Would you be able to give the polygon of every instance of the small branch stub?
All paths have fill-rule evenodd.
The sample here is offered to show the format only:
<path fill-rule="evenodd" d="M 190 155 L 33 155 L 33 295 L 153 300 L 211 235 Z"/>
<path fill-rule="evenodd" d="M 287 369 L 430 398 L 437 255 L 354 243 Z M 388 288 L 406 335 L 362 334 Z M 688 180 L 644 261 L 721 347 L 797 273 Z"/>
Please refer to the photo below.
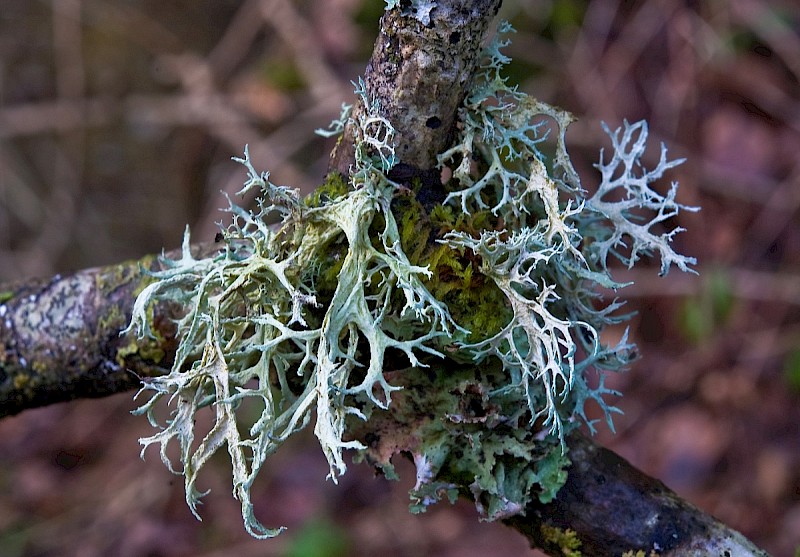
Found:
<path fill-rule="evenodd" d="M 392 123 L 395 130 L 396 152 L 399 161 L 421 170 L 434 168 L 437 157 L 451 142 L 458 109 L 465 97 L 481 53 L 482 44 L 490 24 L 500 6 L 500 0 L 440 0 L 422 17 L 417 13 L 406 12 L 399 6 L 387 10 L 381 21 L 381 30 L 365 73 L 366 90 L 371 100 L 377 103 L 383 116 Z M 349 125 L 332 156 L 330 168 L 348 177 L 353 160 L 354 128 Z M 365 110 L 360 101 L 355 108 L 354 121 Z"/>

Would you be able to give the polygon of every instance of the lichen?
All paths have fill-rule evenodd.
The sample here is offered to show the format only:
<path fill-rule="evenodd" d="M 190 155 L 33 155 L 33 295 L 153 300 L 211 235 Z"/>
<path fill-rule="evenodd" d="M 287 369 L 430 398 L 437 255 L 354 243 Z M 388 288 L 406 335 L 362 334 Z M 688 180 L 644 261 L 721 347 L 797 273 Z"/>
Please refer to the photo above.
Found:
<path fill-rule="evenodd" d="M 296 190 L 271 183 L 268 173 L 255 170 L 247 150 L 238 160 L 249 173 L 243 192 L 256 187 L 261 193 L 256 210 L 248 211 L 230 201 L 231 224 L 222 230 L 222 249 L 214 256 L 195 258 L 190 251 L 188 228 L 179 259 L 166 259 L 136 300 L 130 329 L 152 337 L 152 303 L 164 299 L 185 309 L 177 325 L 180 343 L 170 374 L 146 380 L 141 391 L 152 395 L 137 411 L 162 430 L 139 442 L 158 446 L 168 469 L 185 476 L 186 500 L 195 515 L 202 494 L 196 487 L 198 474 L 214 453 L 225 447 L 232 463 L 234 495 L 240 500 L 246 529 L 256 537 L 271 537 L 282 530 L 264 527 L 254 516 L 250 490 L 264 462 L 290 436 L 312 423 L 334 481 L 346 471 L 345 449 L 364 455 L 368 448 L 351 433 L 353 426 L 393 408 L 393 397 L 403 398 L 406 412 L 426 410 L 411 444 L 386 451 L 370 460 L 391 476 L 393 450 L 410 450 L 418 470 L 411 506 L 417 511 L 466 489 L 484 519 L 493 520 L 521 513 L 533 498 L 548 503 L 565 481 L 569 461 L 565 438 L 583 422 L 594 432 L 584 406 L 594 400 L 611 428 L 615 408 L 606 400 L 617 393 L 605 387 L 605 372 L 625 368 L 634 353 L 625 336 L 614 346 L 603 345 L 600 332 L 608 325 L 624 321 L 618 301 L 604 302 L 597 289 L 622 287 L 607 270 L 610 255 L 630 266 L 647 252 L 660 255 L 663 274 L 673 264 L 686 271 L 695 260 L 674 253 L 669 243 L 678 229 L 658 234 L 651 229 L 686 208 L 676 202 L 675 185 L 663 196 L 650 185 L 680 161 L 667 161 L 665 147 L 653 171 L 642 167 L 648 128 L 639 122 L 611 133 L 613 157 L 598 164 L 602 181 L 592 196 L 582 186 L 567 153 L 565 135 L 573 116 L 518 92 L 501 75 L 504 41 L 495 40 L 487 49 L 474 86 L 459 113 L 458 137 L 438 158 L 442 175 L 451 175 L 439 197 L 424 198 L 420 181 L 398 183 L 388 176 L 397 163 L 393 128 L 360 80 L 355 89 L 366 109 L 355 118 L 345 106 L 332 131 L 353 125 L 355 160 L 346 181 L 329 175 L 322 189 L 303 201 Z M 213 427 L 196 443 L 195 416 L 203 410 L 214 414 Z M 430 383 L 409 393 L 389 378 L 402 369 L 407 385 L 417 374 Z M 161 399 L 177 404 L 167 424 L 160 426 L 153 410 Z M 173 439 L 180 445 L 181 469 L 169 460 L 166 448 Z M 258 418 L 237 424 L 243 405 Z"/>
<path fill-rule="evenodd" d="M 174 471 L 165 449 L 172 439 L 179 440 L 188 503 L 194 512 L 201 493 L 194 488 L 198 472 L 214 452 L 226 445 L 234 466 L 234 490 L 241 503 L 248 532 L 258 537 L 275 535 L 279 530 L 264 528 L 253 515 L 249 489 L 263 462 L 286 438 L 308 424 L 312 409 L 317 410 L 315 431 L 330 465 L 332 480 L 346 471 L 342 450 L 363 448 L 359 442 L 343 440 L 347 417 L 365 419 L 368 406 L 386 408 L 395 388 L 384 379 L 383 370 L 387 350 L 403 353 L 412 366 L 425 365 L 417 355 L 441 356 L 430 341 L 458 330 L 444 305 L 432 296 L 421 280 L 431 271 L 411 264 L 402 250 L 398 228 L 390 206 L 396 187 L 385 175 L 395 163 L 392 141 L 393 129 L 374 106 L 360 118 L 355 163 L 349 194 L 303 204 L 296 191 L 270 183 L 268 174 L 255 171 L 247 151 L 240 161 L 250 172 L 245 190 L 257 186 L 265 193 L 255 214 L 231 204 L 234 221 L 224 232 L 225 248 L 217 257 L 196 260 L 190 252 L 188 229 L 180 260 L 164 260 L 165 269 L 152 274 L 158 280 L 144 289 L 136 301 L 131 325 L 147 336 L 152 334 L 148 309 L 154 299 L 169 299 L 186 305 L 187 312 L 178 324 L 181 340 L 171 375 L 150 380 L 143 387 L 156 393 L 137 412 L 147 414 L 155 424 L 154 405 L 163 397 L 179 400 L 179 409 L 162 432 L 142 440 L 143 445 L 160 444 L 163 461 Z M 322 275 L 321 264 L 330 262 L 330 247 L 340 244 L 337 281 L 324 306 L 317 299 L 316 279 Z M 260 417 L 244 436 L 237 430 L 234 409 L 245 401 L 255 400 L 262 408 Z M 210 404 L 215 409 L 216 423 L 197 448 L 193 447 L 195 413 Z M 264 222 L 271 213 L 279 213 L 284 225 L 275 233 Z M 377 240 L 367 233 L 378 220 L 382 224 Z M 359 93 L 369 102 L 363 87 Z M 257 386 L 247 386 L 255 377 Z"/>
<path fill-rule="evenodd" d="M 436 6 L 437 2 L 432 0 L 411 0 L 407 2 L 403 2 L 400 0 L 385 0 L 386 4 L 386 11 L 397 8 L 400 9 L 403 15 L 412 17 L 418 20 L 421 24 L 426 26 L 430 25 L 430 16 L 431 12 Z"/>

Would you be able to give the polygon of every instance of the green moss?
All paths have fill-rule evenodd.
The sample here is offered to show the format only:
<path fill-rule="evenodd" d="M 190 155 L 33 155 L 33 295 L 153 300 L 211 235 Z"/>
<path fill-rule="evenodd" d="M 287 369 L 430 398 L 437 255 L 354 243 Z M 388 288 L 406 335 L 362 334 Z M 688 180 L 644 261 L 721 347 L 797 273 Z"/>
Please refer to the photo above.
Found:
<path fill-rule="evenodd" d="M 472 236 L 478 236 L 482 232 L 488 230 L 503 230 L 504 224 L 488 210 L 476 211 L 470 214 L 464 213 L 455 209 L 450 205 L 437 205 L 431 211 L 430 218 L 433 225 L 437 227 L 442 235 L 451 231 L 467 233 Z"/>
<path fill-rule="evenodd" d="M 434 274 L 428 285 L 436 298 L 445 301 L 455 321 L 471 332 L 467 339 L 471 344 L 495 336 L 511 320 L 512 312 L 502 291 L 490 280 L 478 271 L 479 261 L 471 254 L 460 253 L 446 246 L 441 246 L 433 253 L 430 261 Z"/>
<path fill-rule="evenodd" d="M 318 297 L 318 301 L 324 301 L 329 300 L 335 290 L 338 283 L 338 278 L 342 268 L 347 252 L 347 244 L 340 239 L 333 242 L 324 248 L 325 256 L 325 260 L 320 262 L 315 269 L 310 271 L 315 288 Z"/>
<path fill-rule="evenodd" d="M 576 532 L 570 529 L 565 530 L 560 528 L 542 524 L 540 528 L 543 544 L 543 549 L 549 553 L 566 557 L 581 557 L 582 553 L 580 550 L 582 543 L 577 536 Z"/>
<path fill-rule="evenodd" d="M 489 211 L 482 211 L 469 215 L 454 212 L 450 206 L 434 205 L 429 215 L 415 198 L 408 196 L 395 200 L 392 206 L 398 222 L 402 248 L 412 264 L 429 268 L 433 275 L 425 281 L 425 285 L 436 299 L 444 301 L 456 322 L 471 332 L 464 340 L 473 343 L 495 335 L 511 320 L 512 312 L 506 297 L 493 281 L 480 272 L 480 258 L 470 251 L 452 247 L 439 241 L 449 232 L 455 231 L 478 235 L 480 231 L 497 226 L 496 220 Z"/>
<path fill-rule="evenodd" d="M 304 203 L 309 207 L 315 208 L 347 194 L 350 189 L 348 182 L 337 172 L 330 172 L 325 178 L 322 184 L 315 191 L 304 198 Z"/>
<path fill-rule="evenodd" d="M 4 303 L 7 302 L 13 298 L 15 294 L 14 292 L 9 290 L 10 291 L 0 291 L 0 303 Z"/>

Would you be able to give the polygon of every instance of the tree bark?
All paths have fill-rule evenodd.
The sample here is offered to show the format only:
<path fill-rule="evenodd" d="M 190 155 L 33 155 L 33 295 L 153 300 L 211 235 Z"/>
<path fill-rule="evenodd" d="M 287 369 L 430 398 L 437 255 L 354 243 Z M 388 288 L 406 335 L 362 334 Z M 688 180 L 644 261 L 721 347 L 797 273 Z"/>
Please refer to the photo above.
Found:
<path fill-rule="evenodd" d="M 155 338 L 140 340 L 121 332 L 128 324 L 135 296 L 151 279 L 142 271 L 158 264 L 153 256 L 141 260 L 0 288 L 0 417 L 15 414 L 25 409 L 78 398 L 100 397 L 138 387 L 140 377 L 160 374 L 169 368 L 175 351 L 174 307 L 154 307 Z M 552 503 L 531 505 L 524 514 L 506 521 L 532 542 L 555 555 L 573 555 L 547 532 L 572 530 L 581 544 L 581 555 L 615 555 L 630 550 L 656 551 L 659 555 L 766 555 L 744 538 L 676 496 L 662 484 L 638 471 L 622 458 L 576 434 L 569 440 L 571 462 L 567 483 Z M 384 15 L 380 34 L 365 76 L 367 91 L 397 130 L 397 155 L 412 172 L 433 169 L 436 155 L 449 141 L 487 30 L 501 0 L 439 0 L 431 12 L 405 13 L 414 8 L 395 8 Z M 347 175 L 353 157 L 352 130 L 346 129 L 331 158 L 331 169 Z M 389 412 L 380 426 L 414 437 L 414 423 L 394 420 Z M 379 427 L 371 419 L 368 427 Z"/>
<path fill-rule="evenodd" d="M 570 465 L 565 484 L 549 504 L 539 503 L 535 495 L 523 513 L 504 520 L 507 525 L 525 535 L 533 547 L 541 548 L 550 555 L 568 557 L 595 557 L 620 556 L 630 551 L 631 557 L 655 555 L 669 557 L 763 557 L 768 555 L 739 533 L 681 498 L 659 481 L 643 473 L 614 452 L 599 446 L 578 431 L 568 437 Z M 417 462 L 423 455 L 421 440 L 429 434 L 431 420 L 446 421 L 447 417 L 435 415 L 443 400 L 435 379 L 427 373 L 412 369 L 387 373 L 388 382 L 404 388 L 394 394 L 392 405 L 386 411 L 373 411 L 368 422 L 360 422 L 351 429 L 352 435 L 366 446 L 365 460 L 377 466 L 389 462 L 392 456 L 402 454 Z M 436 476 L 436 482 L 457 485 L 462 496 L 472 497 L 471 480 L 445 466 Z M 495 411 L 490 405 L 473 411 L 476 415 L 489 416 Z M 457 374 L 458 370 L 446 370 L 444 374 Z M 458 435 L 458 429 L 452 429 L 452 435 Z"/>
<path fill-rule="evenodd" d="M 434 168 L 438 154 L 446 148 L 452 139 L 458 109 L 468 90 L 489 26 L 500 6 L 502 0 L 438 0 L 431 11 L 417 12 L 396 8 L 384 13 L 372 56 L 366 68 L 364 80 L 369 98 L 380 106 L 381 112 L 394 125 L 396 154 L 403 164 L 421 171 Z M 352 128 L 347 128 L 332 155 L 330 169 L 347 176 L 354 157 Z M 359 99 L 352 116 L 357 117 L 365 108 Z"/>
<path fill-rule="evenodd" d="M 606 556 L 641 551 L 647 556 L 652 552 L 660 556 L 764 556 L 768 555 L 739 533 L 682 499 L 661 482 L 643 473 L 614 452 L 599 446 L 579 432 L 568 439 L 569 455 L 572 462 L 567 481 L 551 504 L 531 504 L 524 514 L 508 519 L 505 523 L 527 536 L 533 547 L 540 547 L 552 555 L 574 556 L 554 541 L 553 529 L 563 532 L 569 529 L 575 532 L 582 556 Z"/>
<path fill-rule="evenodd" d="M 139 387 L 141 377 L 161 374 L 168 370 L 175 348 L 175 329 L 171 320 L 176 309 L 163 306 L 156 308 L 155 339 L 136 339 L 134 334 L 120 334 L 130 321 L 135 296 L 151 280 L 144 271 L 156 263 L 156 257 L 148 256 L 140 260 L 82 271 L 71 275 L 0 287 L 0 389 L 0 417 L 16 414 L 26 409 L 79 398 L 92 398 L 105 396 Z"/>

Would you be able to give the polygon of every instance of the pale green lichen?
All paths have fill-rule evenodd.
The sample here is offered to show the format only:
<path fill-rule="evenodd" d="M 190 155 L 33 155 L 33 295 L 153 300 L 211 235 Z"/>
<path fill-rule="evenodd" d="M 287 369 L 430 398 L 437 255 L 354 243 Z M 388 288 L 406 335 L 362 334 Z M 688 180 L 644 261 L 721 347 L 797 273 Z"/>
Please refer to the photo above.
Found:
<path fill-rule="evenodd" d="M 678 184 L 673 182 L 667 193 L 662 194 L 652 189 L 650 184 L 660 179 L 667 170 L 682 163 L 685 159 L 667 160 L 667 147 L 662 143 L 659 162 L 653 170 L 643 169 L 641 161 L 645 151 L 648 134 L 647 122 L 642 121 L 631 125 L 625 122 L 624 127 L 613 132 L 604 124 L 604 129 L 612 140 L 613 154 L 610 161 L 604 163 L 602 150 L 600 160 L 596 166 L 601 172 L 601 183 L 594 195 L 585 202 L 589 212 L 582 222 L 585 241 L 590 242 L 589 255 L 605 269 L 609 254 L 615 256 L 630 268 L 638 261 L 640 254 L 648 255 L 656 251 L 661 259 L 661 275 L 666 275 L 672 263 L 683 271 L 690 271 L 689 266 L 695 263 L 695 259 L 675 253 L 670 244 L 672 237 L 684 229 L 678 227 L 657 236 L 651 229 L 677 215 L 680 210 L 697 211 L 697 207 L 687 207 L 676 202 Z M 626 247 L 625 236 L 632 242 L 629 254 L 618 252 L 618 246 Z M 655 215 L 644 220 L 639 216 L 643 210 Z M 623 199 L 613 199 L 616 194 L 621 194 Z M 607 227 L 603 222 L 611 222 L 613 226 Z M 600 226 L 592 226 L 599 221 Z"/>
<path fill-rule="evenodd" d="M 410 0 L 406 1 L 398 0 L 385 0 L 386 5 L 385 10 L 400 9 L 403 16 L 411 16 L 418 20 L 421 24 L 426 26 L 430 25 L 430 16 L 431 12 L 436 6 L 437 2 L 434 0 Z"/>
<path fill-rule="evenodd" d="M 686 271 L 695 260 L 674 253 L 669 243 L 678 229 L 659 234 L 651 229 L 686 208 L 675 201 L 675 185 L 663 196 L 649 186 L 680 161 L 668 161 L 663 146 L 657 167 L 648 171 L 642 165 L 648 130 L 643 122 L 610 132 L 614 154 L 608 162 L 600 161 L 601 184 L 591 196 L 583 188 L 566 151 L 565 132 L 573 116 L 520 93 L 501 77 L 503 41 L 490 44 L 473 88 L 460 111 L 458 138 L 438 157 L 441 168 L 450 172 L 443 205 L 401 201 L 415 191 L 388 179 L 389 170 L 397 163 L 392 128 L 359 80 L 356 91 L 366 108 L 354 122 L 347 106 L 331 129 L 340 132 L 348 120 L 355 129 L 355 161 L 347 183 L 331 179 L 323 191 L 302 202 L 296 190 L 271 184 L 268 174 L 255 171 L 247 151 L 240 160 L 250 175 L 243 191 L 258 187 L 262 196 L 255 212 L 230 204 L 233 221 L 224 231 L 224 247 L 215 257 L 194 258 L 186 232 L 181 258 L 168 261 L 136 299 L 131 327 L 149 336 L 152 303 L 167 299 L 186 308 L 178 325 L 179 346 L 172 372 L 146 381 L 142 390 L 155 392 L 140 409 L 156 426 L 155 404 L 166 398 L 177 405 L 163 430 L 141 441 L 142 445 L 158 444 L 167 467 L 185 476 L 187 502 L 194 513 L 202 493 L 195 488 L 198 472 L 224 445 L 233 465 L 233 493 L 241 502 L 245 527 L 256 537 L 270 537 L 281 530 L 263 527 L 254 516 L 249 490 L 266 458 L 316 416 L 314 430 L 329 464 L 332 480 L 346 471 L 343 450 L 366 448 L 347 434 L 350 420 L 367 420 L 372 411 L 389 407 L 398 388 L 385 378 L 387 360 L 414 370 L 427 366 L 443 399 L 414 452 L 418 480 L 412 495 L 416 511 L 458 490 L 447 474 L 467 485 L 485 519 L 498 519 L 522 512 L 532 497 L 549 502 L 566 479 L 566 436 L 583 422 L 594 430 L 584 408 L 589 400 L 598 403 L 610 427 L 615 408 L 607 403 L 603 371 L 623 369 L 634 353 L 625 336 L 615 347 L 601 344 L 600 330 L 625 319 L 618 302 L 603 303 L 596 287 L 621 288 L 606 269 L 610 255 L 632 266 L 642 254 L 659 253 L 664 274 L 672 263 Z M 214 413 L 214 424 L 196 444 L 195 416 L 205 407 Z M 174 468 L 165 450 L 172 439 L 179 443 L 182 469 Z M 257 418 L 250 423 L 237 423 L 237 409 L 255 406 Z M 476 399 L 474 409 L 458 407 L 463 398 Z M 453 371 L 461 366 L 474 378 L 467 381 Z M 266 221 L 277 214 L 281 223 L 272 229 Z"/>
<path fill-rule="evenodd" d="M 386 350 L 403 352 L 412 366 L 421 366 L 417 353 L 441 356 L 430 341 L 459 329 L 444 305 L 433 297 L 421 281 L 431 273 L 428 269 L 410 264 L 402 249 L 396 221 L 389 208 L 396 186 L 385 175 L 395 163 L 391 126 L 373 105 L 359 120 L 355 165 L 348 194 L 310 207 L 302 203 L 296 191 L 270 183 L 268 174 L 255 171 L 246 149 L 242 162 L 250 175 L 243 191 L 258 186 L 264 195 L 257 212 L 251 213 L 231 204 L 233 223 L 225 231 L 226 248 L 215 258 L 194 259 L 186 231 L 181 259 L 164 261 L 164 270 L 152 274 L 158 280 L 144 289 L 135 303 L 132 324 L 141 334 L 150 336 L 148 309 L 154 299 L 169 299 L 185 305 L 187 312 L 178 324 L 180 343 L 171 374 L 147 381 L 143 389 L 156 392 L 138 412 L 147 414 L 155 425 L 154 406 L 164 396 L 177 402 L 178 408 L 162 432 L 142 440 L 142 445 L 160 444 L 163 461 L 174 471 L 165 450 L 172 439 L 180 442 L 187 501 L 194 513 L 201 494 L 194 488 L 197 474 L 213 453 L 225 445 L 233 461 L 234 495 L 241 501 L 246 528 L 254 536 L 274 536 L 278 531 L 263 527 L 253 515 L 249 489 L 266 457 L 293 433 L 306 426 L 314 409 L 316 413 L 315 432 L 330 465 L 330 478 L 346 472 L 342 450 L 363 448 L 359 442 L 343 440 L 347 416 L 366 419 L 364 406 L 388 407 L 394 388 L 384 379 L 383 367 Z M 335 289 L 321 312 L 314 292 L 315 272 L 326 258 L 328 246 L 337 240 L 347 243 Z M 254 399 L 262 406 L 260 418 L 243 435 L 237 427 L 234 411 L 245 399 Z M 193 446 L 195 413 L 211 404 L 217 420 L 198 447 Z M 274 233 L 265 222 L 267 215 L 278 212 L 284 225 Z M 383 226 L 376 243 L 368 234 L 378 215 Z"/>

